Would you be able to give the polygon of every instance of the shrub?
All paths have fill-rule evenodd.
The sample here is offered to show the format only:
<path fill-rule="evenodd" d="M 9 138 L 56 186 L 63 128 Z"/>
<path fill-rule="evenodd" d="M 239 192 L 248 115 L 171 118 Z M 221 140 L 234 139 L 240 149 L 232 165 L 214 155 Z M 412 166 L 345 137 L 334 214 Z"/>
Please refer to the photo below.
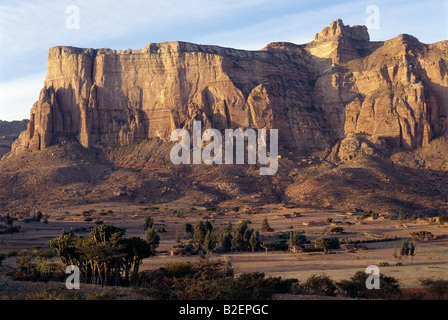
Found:
<path fill-rule="evenodd" d="M 448 292 L 448 280 L 440 279 L 424 278 L 419 280 L 419 283 L 428 291 L 433 293 L 437 296 L 439 300 L 443 300 L 443 298 L 444 294 Z"/>
<path fill-rule="evenodd" d="M 192 274 L 193 272 L 193 267 L 191 263 L 185 262 L 173 262 L 167 264 L 162 268 L 160 270 L 163 274 L 164 276 L 168 277 L 172 277 L 183 278 Z"/>
<path fill-rule="evenodd" d="M 51 280 L 57 281 L 62 280 L 64 274 L 62 265 L 55 263 L 47 263 L 45 256 L 45 254 L 41 255 L 38 253 L 33 255 L 23 254 L 17 262 L 18 268 L 16 272 L 13 277 L 14 280 L 25 281 L 32 281 L 47 282 Z"/>
<path fill-rule="evenodd" d="M 380 289 L 371 290 L 367 289 L 366 284 L 367 279 L 370 275 L 362 271 L 358 271 L 348 280 L 343 280 L 337 284 L 339 291 L 346 296 L 354 298 L 386 299 L 390 299 L 391 298 L 399 293 L 399 284 L 397 279 L 389 276 L 384 275 L 380 275 Z"/>
<path fill-rule="evenodd" d="M 271 228 L 267 219 L 268 218 L 264 218 L 262 223 L 261 230 L 263 232 L 273 232 L 274 230 L 275 229 Z"/>
<path fill-rule="evenodd" d="M 10 250 L 12 251 L 8 251 L 7 254 L 8 257 L 16 257 L 18 254 L 18 252 L 14 250 Z"/>
<path fill-rule="evenodd" d="M 448 214 L 443 214 L 445 215 L 440 215 L 439 218 L 439 222 L 442 223 L 448 223 Z"/>
<path fill-rule="evenodd" d="M 334 296 L 337 288 L 336 284 L 328 275 L 324 274 L 319 275 L 315 274 L 309 277 L 304 285 L 304 289 L 306 293 L 311 294 L 330 296 Z"/>
<path fill-rule="evenodd" d="M 434 238 L 433 234 L 431 232 L 427 231 L 420 231 L 416 232 L 411 232 L 410 235 L 415 239 L 424 241 L 429 240 Z"/>
<path fill-rule="evenodd" d="M 211 261 L 207 259 L 201 259 L 197 264 L 181 263 L 171 263 L 166 265 L 158 270 L 142 272 L 139 279 L 139 283 L 143 287 L 142 292 L 147 295 L 160 299 L 171 300 L 240 300 L 271 299 L 274 294 L 290 292 L 292 285 L 298 282 L 296 279 L 287 279 L 283 280 L 279 277 L 266 277 L 264 273 L 255 272 L 243 274 L 235 278 L 233 269 L 229 264 L 221 260 L 217 260 Z"/>
<path fill-rule="evenodd" d="M 333 227 L 330 231 L 331 234 L 340 234 L 344 233 L 344 228 L 342 227 Z"/>

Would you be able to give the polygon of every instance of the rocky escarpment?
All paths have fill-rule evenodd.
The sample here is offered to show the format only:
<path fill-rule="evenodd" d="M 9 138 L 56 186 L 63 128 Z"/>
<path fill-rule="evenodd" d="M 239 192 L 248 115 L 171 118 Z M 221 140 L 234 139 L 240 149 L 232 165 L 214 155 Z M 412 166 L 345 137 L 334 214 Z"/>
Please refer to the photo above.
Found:
<path fill-rule="evenodd" d="M 13 146 L 14 152 L 26 149 L 41 150 L 58 141 L 60 137 L 74 139 L 86 147 L 120 146 L 139 142 L 146 138 L 158 138 L 168 141 L 170 132 L 176 128 L 190 128 L 193 120 L 201 120 L 204 126 L 219 129 L 241 127 L 279 129 L 280 143 L 289 148 L 307 151 L 331 148 L 351 134 L 368 134 L 392 147 L 411 149 L 428 144 L 434 136 L 448 131 L 448 41 L 424 45 L 412 36 L 402 35 L 385 42 L 370 42 L 365 26 L 345 26 L 339 19 L 317 34 L 314 41 L 307 44 L 273 43 L 259 51 L 249 51 L 179 42 L 151 44 L 140 50 L 83 49 L 70 47 L 52 47 L 48 53 L 47 76 L 38 100 L 32 108 L 28 127 Z"/>

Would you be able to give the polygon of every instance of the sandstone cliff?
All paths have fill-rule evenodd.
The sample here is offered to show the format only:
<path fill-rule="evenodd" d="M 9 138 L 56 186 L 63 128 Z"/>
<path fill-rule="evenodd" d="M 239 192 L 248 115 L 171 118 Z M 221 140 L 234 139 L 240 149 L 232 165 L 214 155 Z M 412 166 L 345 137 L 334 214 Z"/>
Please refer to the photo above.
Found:
<path fill-rule="evenodd" d="M 272 43 L 259 51 L 249 51 L 179 42 L 151 44 L 140 50 L 83 49 L 70 47 L 54 47 L 49 50 L 46 79 L 38 101 L 32 107 L 29 126 L 12 147 L 15 152 L 25 149 L 41 150 L 58 141 L 60 137 L 74 139 L 86 147 L 120 146 L 139 142 L 146 138 L 158 138 L 168 141 L 170 132 L 176 128 L 189 128 L 194 119 L 202 120 L 204 126 L 221 129 L 235 127 L 278 128 L 280 142 L 289 149 L 312 150 L 339 147 L 342 140 L 351 134 L 368 134 L 392 147 L 411 149 L 428 144 L 434 136 L 448 131 L 448 41 L 425 45 L 410 35 L 400 35 L 390 41 L 371 42 L 365 26 L 346 26 L 338 19 L 315 36 L 315 40 L 307 44 Z"/>

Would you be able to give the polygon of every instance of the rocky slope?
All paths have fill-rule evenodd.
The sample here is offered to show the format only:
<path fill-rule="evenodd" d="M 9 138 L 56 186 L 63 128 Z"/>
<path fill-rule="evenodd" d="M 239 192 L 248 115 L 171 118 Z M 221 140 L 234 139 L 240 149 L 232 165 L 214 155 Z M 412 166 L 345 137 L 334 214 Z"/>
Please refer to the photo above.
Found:
<path fill-rule="evenodd" d="M 448 209 L 446 187 L 448 163 L 446 134 L 448 130 L 448 41 L 425 45 L 410 35 L 400 35 L 388 41 L 371 42 L 365 26 L 346 26 L 339 19 L 317 34 L 314 41 L 306 44 L 272 43 L 257 52 L 179 42 L 151 44 L 140 50 L 83 49 L 70 47 L 52 47 L 48 54 L 47 77 L 38 101 L 32 107 L 28 127 L 14 144 L 12 152 L 0 162 L 0 178 L 5 185 L 21 183 L 20 193 L 13 188 L 4 193 L 0 202 L 6 206 L 23 204 L 24 199 L 32 199 L 41 205 L 54 201 L 106 201 L 125 198 L 134 201 L 171 200 L 189 196 L 197 201 L 223 201 L 230 199 L 290 202 L 294 204 L 352 209 L 356 206 L 397 210 L 402 207 L 423 212 L 434 212 Z M 204 128 L 279 128 L 281 161 L 278 174 L 262 178 L 253 173 L 253 166 L 173 166 L 169 161 L 169 135 L 174 128 L 191 128 L 193 120 L 201 120 Z M 70 149 L 80 158 L 70 157 Z"/>

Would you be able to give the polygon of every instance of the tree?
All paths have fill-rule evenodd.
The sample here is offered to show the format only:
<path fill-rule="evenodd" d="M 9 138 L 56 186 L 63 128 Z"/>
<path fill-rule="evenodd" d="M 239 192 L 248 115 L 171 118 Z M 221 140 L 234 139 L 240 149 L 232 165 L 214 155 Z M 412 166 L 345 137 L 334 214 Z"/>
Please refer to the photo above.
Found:
<path fill-rule="evenodd" d="M 232 237 L 230 233 L 226 230 L 222 237 L 221 243 L 221 247 L 224 252 L 231 250 L 232 246 Z"/>
<path fill-rule="evenodd" d="M 175 241 L 178 245 L 180 242 L 181 242 L 179 232 L 177 231 L 176 230 Z"/>
<path fill-rule="evenodd" d="M 139 267 L 142 262 L 144 258 L 148 258 L 153 252 L 150 244 L 146 241 L 140 238 L 136 237 L 130 237 L 123 240 L 125 256 L 124 254 L 122 261 L 125 271 L 125 284 L 129 283 L 129 273 L 131 274 L 130 283 L 135 283 L 138 277 Z"/>
<path fill-rule="evenodd" d="M 143 227 L 145 231 L 146 230 L 149 228 L 153 228 L 154 223 L 153 219 L 149 216 L 145 216 L 144 221 Z"/>
<path fill-rule="evenodd" d="M 204 249 L 207 253 L 212 252 L 215 247 L 216 243 L 216 240 L 215 242 L 213 231 L 209 230 L 208 230 L 205 237 L 204 236 L 203 247 Z"/>
<path fill-rule="evenodd" d="M 264 218 L 262 223 L 261 230 L 263 232 L 270 232 L 274 231 L 274 229 L 270 227 L 269 223 L 268 222 L 267 218 Z"/>
<path fill-rule="evenodd" d="M 193 226 L 189 223 L 185 222 L 183 225 L 183 227 L 184 235 L 187 236 L 192 234 L 194 230 Z"/>
<path fill-rule="evenodd" d="M 320 248 L 324 250 L 324 252 L 328 252 L 328 249 L 336 249 L 340 247 L 339 240 L 340 239 L 336 237 L 326 238 L 320 237 L 315 240 L 316 245 Z"/>
<path fill-rule="evenodd" d="M 71 265 L 76 265 L 80 270 L 81 280 L 88 283 L 92 283 L 104 285 L 113 285 L 128 284 L 135 281 L 137 278 L 139 267 L 143 259 L 152 255 L 159 242 L 159 238 L 152 228 L 147 229 L 147 237 L 151 244 L 137 237 L 123 238 L 125 230 L 111 225 L 102 225 L 92 229 L 90 233 L 87 237 L 76 236 L 72 230 L 68 231 L 63 230 L 60 236 L 49 241 L 49 245 L 61 259 L 66 266 Z"/>
<path fill-rule="evenodd" d="M 249 240 L 250 247 L 251 247 L 253 253 L 255 251 L 259 243 L 258 234 L 258 232 L 253 232 Z"/>
<path fill-rule="evenodd" d="M 300 234 L 297 232 L 291 231 L 290 234 L 289 245 L 292 246 L 298 246 L 303 244 L 306 242 L 306 238 L 304 235 Z"/>
<path fill-rule="evenodd" d="M 324 252 L 327 252 L 330 247 L 330 242 L 328 238 L 326 238 L 320 237 L 316 239 L 315 242 L 318 247 L 324 250 Z"/>
<path fill-rule="evenodd" d="M 193 238 L 199 248 L 202 246 L 206 234 L 206 230 L 201 220 L 199 219 L 198 218 L 196 225 L 195 225 L 193 234 Z"/>
<path fill-rule="evenodd" d="M 398 257 L 397 249 L 398 248 L 394 247 L 393 256 L 396 260 Z"/>
<path fill-rule="evenodd" d="M 409 255 L 411 256 L 412 260 L 413 263 L 413 258 L 415 254 L 415 246 L 414 242 L 415 241 L 411 242 L 409 250 Z"/>
<path fill-rule="evenodd" d="M 146 240 L 150 247 L 150 256 L 154 255 L 155 253 L 156 248 L 159 246 L 160 240 L 160 236 L 155 232 L 153 228 L 149 228 L 146 232 Z"/>
<path fill-rule="evenodd" d="M 400 254 L 402 256 L 408 256 L 410 251 L 409 245 L 407 240 L 402 240 Z"/>

